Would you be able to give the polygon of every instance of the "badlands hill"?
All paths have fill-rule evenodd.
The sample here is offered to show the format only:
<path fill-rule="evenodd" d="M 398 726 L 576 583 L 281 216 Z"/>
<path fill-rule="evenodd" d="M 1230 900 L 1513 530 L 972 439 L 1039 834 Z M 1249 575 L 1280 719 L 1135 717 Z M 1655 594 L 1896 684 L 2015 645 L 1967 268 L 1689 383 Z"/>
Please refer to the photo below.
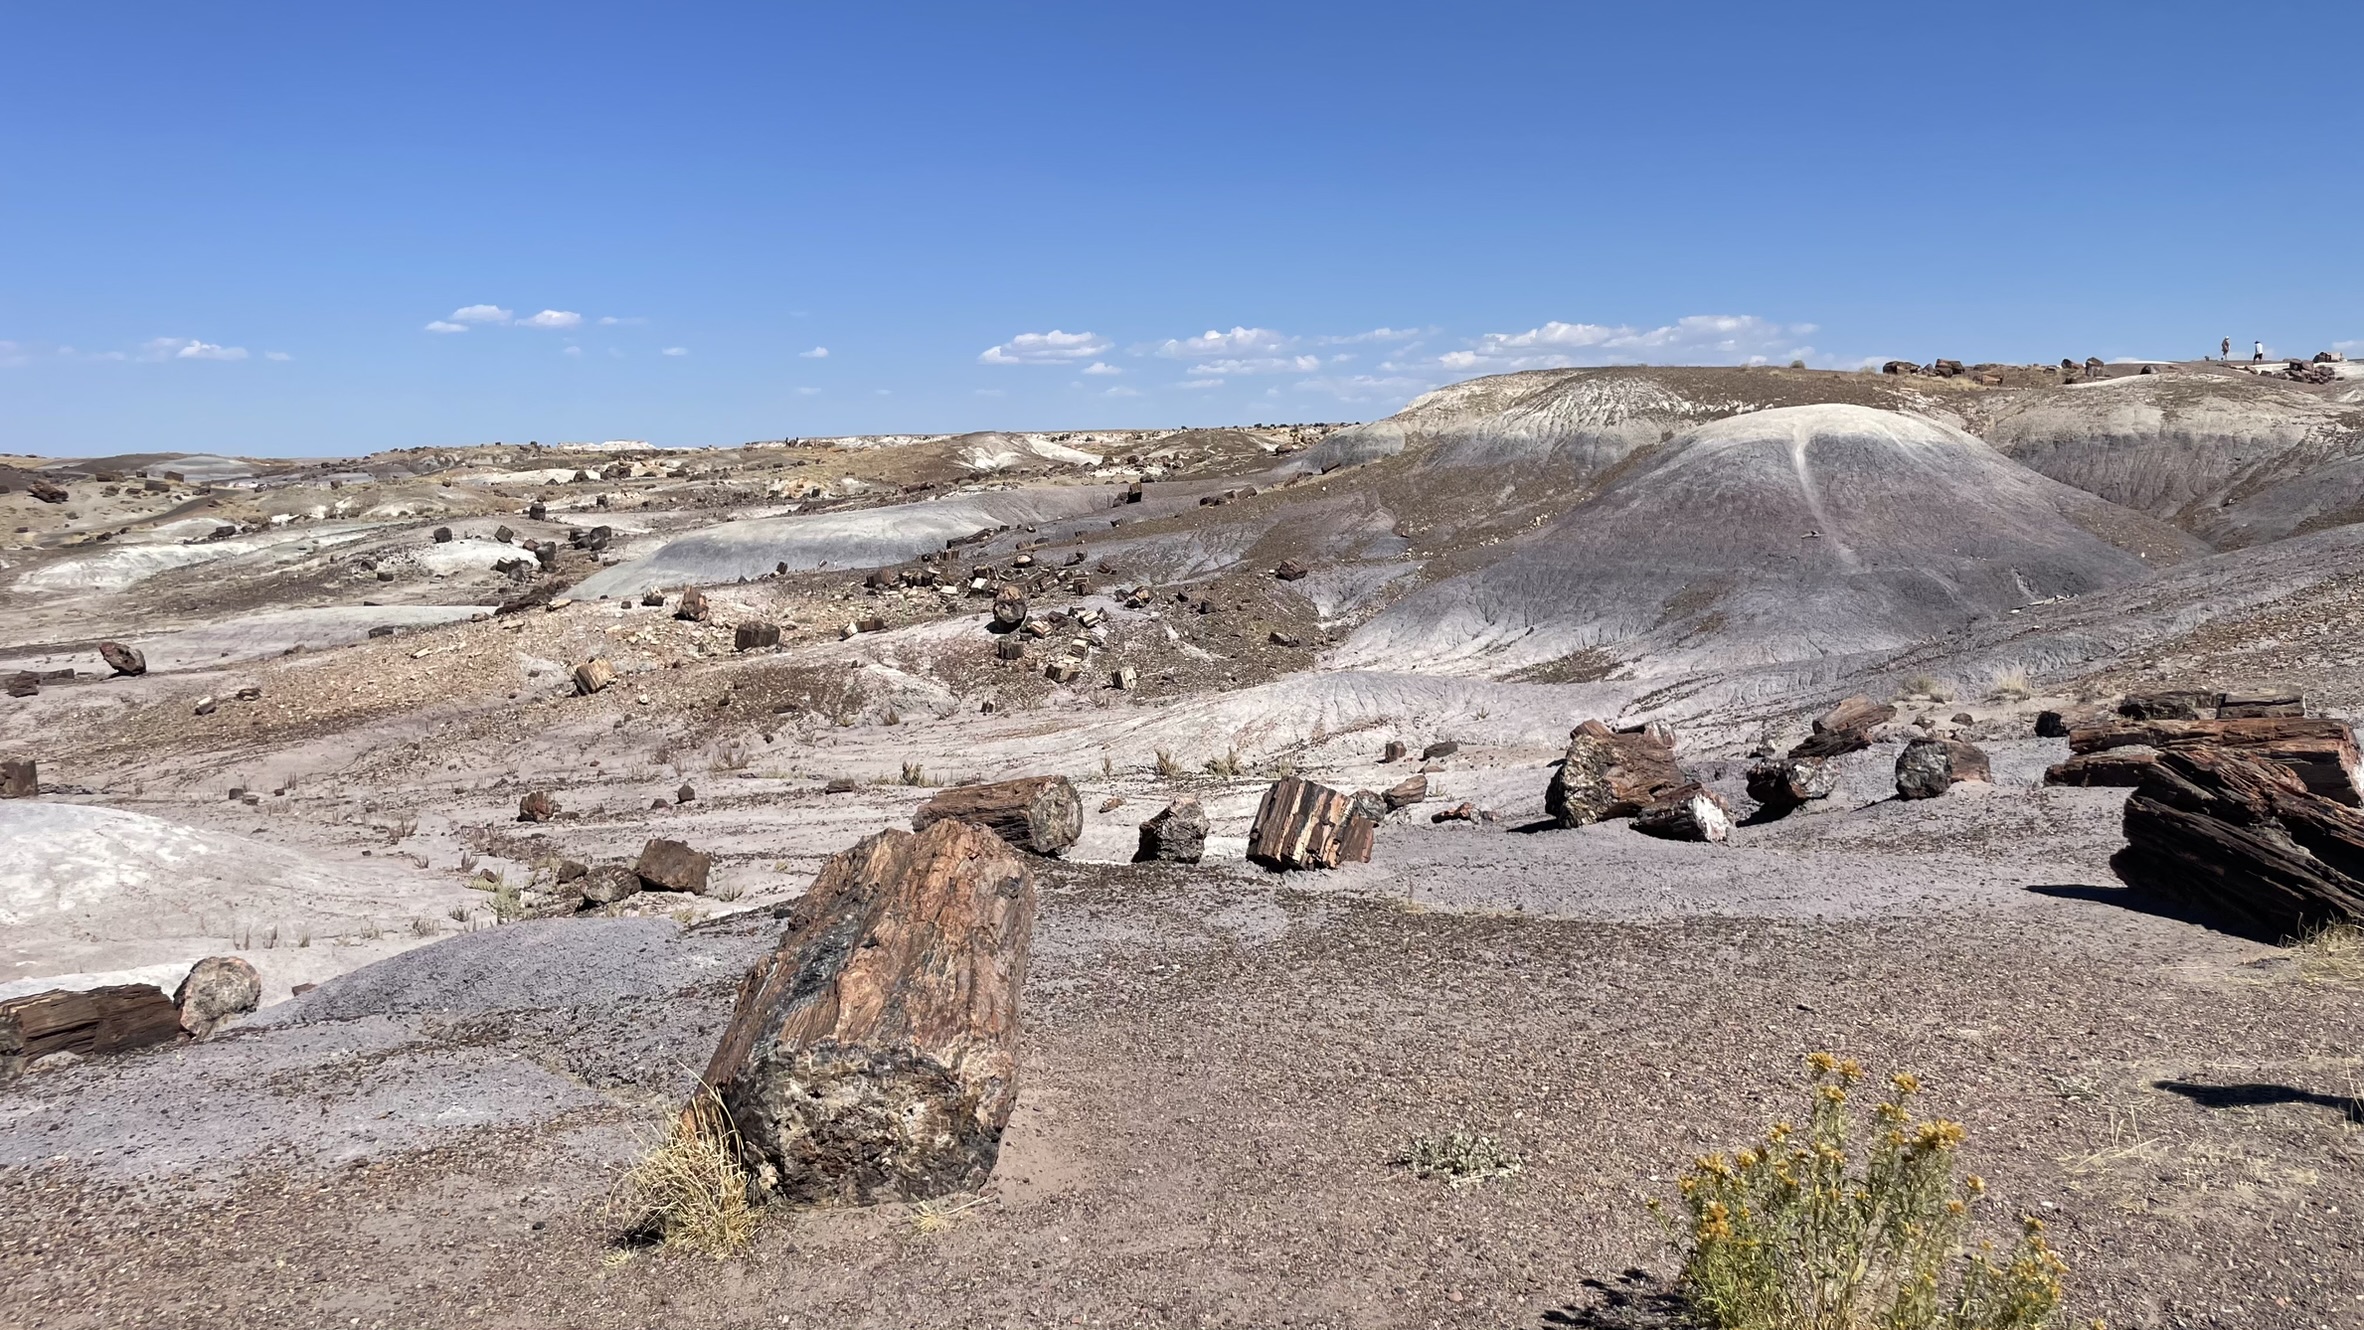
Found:
<path fill-rule="evenodd" d="M 1693 366 L 1548 370 L 1470 380 L 1364 424 L 778 440 L 717 449 L 495 444 L 312 462 L 183 455 L 0 459 L 0 754 L 38 762 L 38 794 L 0 801 L 0 995 L 119 982 L 173 987 L 200 957 L 237 955 L 261 974 L 264 1009 L 209 1040 L 116 1057 L 45 1061 L 0 1089 L 0 1318 L 41 1326 L 259 1324 L 824 1326 L 1089 1323 L 1637 1326 L 1669 1264 L 1642 1206 L 1690 1156 L 1759 1134 L 1817 1047 L 1920 1072 L 2000 1195 L 2053 1223 L 2080 1323 L 2266 1327 L 2349 1325 L 2364 1302 L 2364 1181 L 2351 1120 L 2364 992 L 2300 952 L 2213 928 L 2116 878 L 2126 791 L 2043 785 L 2066 745 L 2034 734 L 2036 713 L 2140 691 L 2280 684 L 2332 718 L 2364 712 L 2363 380 L 2188 364 L 1926 375 Z M 968 1205 L 799 1212 L 726 1263 L 632 1245 L 614 1180 L 692 1090 L 741 979 L 825 860 L 953 784 L 1063 774 L 1083 796 L 1080 839 L 1034 868 L 1041 897 L 1023 1003 L 1018 1105 L 991 1181 Z M 1678 758 L 1739 823 L 1723 845 L 1654 840 L 1619 822 L 1548 831 L 1545 792 L 1573 725 L 1671 725 Z M 1268 784 L 1292 772 L 1347 790 L 1423 787 L 1382 823 L 1371 863 L 1280 877 L 1246 862 L 1248 825 Z M 1855 692 L 1899 708 L 1810 811 L 1753 820 L 1747 764 Z M 578 911 L 561 873 L 631 864 L 654 837 L 712 855 L 704 894 L 650 890 Z M 1976 742 L 1993 776 L 1923 801 L 1893 799 L 1896 756 L 1914 733 Z M 1467 1188 L 1416 1178 L 1401 1160 L 1462 1128 L 1505 1144 L 1522 1171 Z M 1132 864 L 1141 820 L 1187 795 L 1210 820 L 1204 863 Z M 1028 627 L 990 632 L 994 591 L 1021 587 Z M 141 652 L 145 672 L 113 672 L 102 643 Z M 597 660 L 616 680 L 585 692 L 574 670 Z"/>

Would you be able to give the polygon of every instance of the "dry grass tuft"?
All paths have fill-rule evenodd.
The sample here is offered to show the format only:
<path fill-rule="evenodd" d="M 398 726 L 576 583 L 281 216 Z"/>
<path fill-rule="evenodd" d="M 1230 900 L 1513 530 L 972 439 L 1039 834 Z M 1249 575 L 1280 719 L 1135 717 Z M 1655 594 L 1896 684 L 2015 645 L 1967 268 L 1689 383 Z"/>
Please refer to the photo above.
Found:
<path fill-rule="evenodd" d="M 978 1207 L 988 1204 L 992 1198 L 983 1196 L 973 1196 L 963 1199 L 944 1198 L 922 1201 L 916 1205 L 910 1217 L 913 1230 L 918 1235 L 931 1235 L 948 1230 Z"/>
<path fill-rule="evenodd" d="M 721 1258 L 742 1250 L 751 1240 L 760 1216 L 749 1198 L 749 1177 L 741 1164 L 737 1131 L 713 1089 L 703 1086 L 678 1116 L 666 1138 L 642 1155 L 622 1180 L 626 1196 L 640 1217 L 635 1229 L 652 1233 L 666 1243 Z"/>
<path fill-rule="evenodd" d="M 2016 702 L 2024 701 L 2035 694 L 2025 669 L 2021 667 L 2013 667 L 1997 674 L 1990 685 L 1989 695 L 1992 699 Z"/>
<path fill-rule="evenodd" d="M 928 784 L 924 767 L 920 762 L 904 762 L 901 766 L 900 784 L 910 787 L 924 786 Z"/>
<path fill-rule="evenodd" d="M 2364 984 L 2364 926 L 2350 923 L 2330 925 L 2316 932 L 2299 945 L 2300 974 L 2306 982 Z"/>
<path fill-rule="evenodd" d="M 1512 1177 L 1522 1170 L 1521 1160 L 1488 1136 L 1458 1130 L 1448 1136 L 1419 1137 L 1412 1142 L 1400 1162 L 1419 1178 L 1441 1178 L 1456 1187 L 1489 1179 Z"/>
<path fill-rule="evenodd" d="M 1168 749 L 1158 748 L 1155 752 L 1155 764 L 1158 775 L 1163 779 L 1171 781 L 1186 774 L 1186 769 Z"/>

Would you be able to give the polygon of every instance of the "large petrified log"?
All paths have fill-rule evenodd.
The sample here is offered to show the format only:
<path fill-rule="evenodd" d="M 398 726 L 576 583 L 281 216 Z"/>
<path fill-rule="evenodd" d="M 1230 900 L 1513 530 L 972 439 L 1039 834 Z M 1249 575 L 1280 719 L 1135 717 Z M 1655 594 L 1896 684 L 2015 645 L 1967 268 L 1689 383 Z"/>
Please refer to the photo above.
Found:
<path fill-rule="evenodd" d="M 0 1002 L 0 1076 L 13 1075 L 31 1061 L 53 1053 L 106 1054 L 169 1041 L 181 1034 L 180 1013 L 171 998 L 152 985 L 126 984 L 81 991 L 54 990 Z"/>
<path fill-rule="evenodd" d="M 1966 741 L 1929 737 L 1912 739 L 1900 753 L 1895 766 L 1895 781 L 1898 799 L 1912 800 L 1938 797 L 1953 785 L 1966 781 L 1987 782 L 1990 775 L 1990 764 L 1984 752 Z"/>
<path fill-rule="evenodd" d="M 1597 720 L 1587 720 L 1571 731 L 1569 745 L 1545 792 L 1545 811 L 1563 829 L 1633 815 L 1691 781 L 1674 760 L 1670 736 L 1649 732 L 1617 734 Z"/>
<path fill-rule="evenodd" d="M 1377 823 L 1356 811 L 1353 795 L 1292 776 L 1273 783 L 1262 797 L 1250 832 L 1247 859 L 1274 870 L 1329 869 L 1345 862 L 1369 862 Z"/>
<path fill-rule="evenodd" d="M 1021 858 L 992 833 L 973 823 L 946 820 L 917 833 L 883 831 L 832 857 L 794 908 L 778 949 L 749 973 L 705 1076 L 734 1125 L 744 1161 L 763 1191 L 788 1203 L 863 1203 L 924 1200 L 980 1187 L 990 1175 L 1017 1091 L 1018 1014 L 1036 905 L 1035 883 Z"/>
<path fill-rule="evenodd" d="M 2185 689 L 2126 695 L 2117 703 L 2116 712 L 2119 716 L 2136 720 L 2193 720 L 2217 718 L 2221 696 L 2217 691 Z"/>
<path fill-rule="evenodd" d="M 1081 833 L 1082 803 L 1071 783 L 1064 776 L 1035 776 L 1001 782 L 945 788 L 913 813 L 913 831 L 922 831 L 942 821 L 957 820 L 980 824 L 1013 845 L 1035 854 L 1052 855 L 1075 843 Z"/>
<path fill-rule="evenodd" d="M 2291 686 L 2267 685 L 2251 688 L 2227 690 L 2221 694 L 2216 712 L 2217 719 L 2239 719 L 2303 717 L 2306 713 L 2304 692 Z"/>
<path fill-rule="evenodd" d="M 2158 753 L 2148 748 L 2130 747 L 2075 756 L 2047 768 L 2043 778 L 2046 785 L 2064 786 L 2132 788 L 2139 785 L 2150 767 L 2157 761 Z"/>
<path fill-rule="evenodd" d="M 1731 828 L 1731 820 L 1720 799 L 1711 791 L 1695 783 L 1670 792 L 1635 814 L 1631 824 L 1634 830 L 1663 839 L 1715 843 L 1727 841 Z"/>
<path fill-rule="evenodd" d="M 1794 746 L 1788 755 L 1794 758 L 1831 758 L 1870 747 L 1870 730 L 1895 718 L 1896 709 L 1893 704 L 1873 702 L 1867 695 L 1857 694 L 1844 699 L 1814 720 L 1810 737 Z"/>
<path fill-rule="evenodd" d="M 2081 755 L 2141 744 L 2165 752 L 2207 747 L 2233 750 L 2286 765 L 2316 794 L 2353 807 L 2364 803 L 2364 787 L 2358 783 L 2359 754 L 2355 737 L 2346 723 L 2326 718 L 2272 717 L 2185 721 L 2104 721 L 2070 728 L 2069 744 L 2072 754 Z"/>
<path fill-rule="evenodd" d="M 1746 789 L 1767 817 L 1780 817 L 1809 801 L 1827 799 L 1837 788 L 1839 771 L 1825 759 L 1805 757 L 1767 759 L 1753 764 L 1746 773 Z"/>
<path fill-rule="evenodd" d="M 2364 813 L 2311 792 L 2288 767 L 2253 753 L 2203 748 L 2165 750 L 2127 803 L 2123 824 L 2129 844 L 2111 862 L 2126 883 L 2211 911 L 2239 933 L 2280 943 L 2332 922 L 2364 922 Z"/>

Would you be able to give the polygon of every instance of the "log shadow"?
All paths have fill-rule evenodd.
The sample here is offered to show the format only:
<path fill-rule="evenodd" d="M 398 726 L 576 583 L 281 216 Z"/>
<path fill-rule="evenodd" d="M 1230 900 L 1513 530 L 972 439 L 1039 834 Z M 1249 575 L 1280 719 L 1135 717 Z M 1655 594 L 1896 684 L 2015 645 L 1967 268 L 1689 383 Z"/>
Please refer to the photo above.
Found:
<path fill-rule="evenodd" d="M 2085 884 L 2041 884 L 2025 887 L 2028 892 L 2053 898 L 2089 901 L 2243 936 L 2248 936 L 2222 916 L 2184 900 L 2130 885 L 2100 886 Z M 2277 942 L 2281 939 L 2258 939 Z"/>
<path fill-rule="evenodd" d="M 2244 1083 L 2228 1085 L 2210 1085 L 2185 1081 L 2161 1080 L 2152 1083 L 2154 1088 L 2180 1095 L 2205 1108 L 2222 1109 L 2290 1104 L 2302 1104 L 2330 1109 L 2340 1114 L 2349 1124 L 2364 1125 L 2364 1099 L 2304 1090 L 2285 1085 L 2265 1083 Z"/>
<path fill-rule="evenodd" d="M 1682 1296 L 1646 1271 L 1632 1267 L 1616 1276 L 1613 1282 L 1591 1277 L 1580 1281 L 1580 1285 L 1594 1294 L 1588 1306 L 1575 1303 L 1542 1312 L 1538 1324 L 1565 1330 L 1692 1330 L 1696 1325 Z"/>

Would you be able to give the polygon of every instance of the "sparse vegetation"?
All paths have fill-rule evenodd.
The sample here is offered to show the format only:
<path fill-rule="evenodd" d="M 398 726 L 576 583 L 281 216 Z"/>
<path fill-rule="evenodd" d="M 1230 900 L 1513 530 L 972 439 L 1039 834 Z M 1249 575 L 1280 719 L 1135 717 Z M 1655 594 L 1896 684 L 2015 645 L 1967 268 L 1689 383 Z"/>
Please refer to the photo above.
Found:
<path fill-rule="evenodd" d="M 2299 945 L 2300 974 L 2307 982 L 2364 984 L 2364 925 L 2341 923 L 2324 927 Z"/>
<path fill-rule="evenodd" d="M 972 1196 L 959 1199 L 944 1198 L 919 1202 L 911 1214 L 911 1224 L 915 1233 L 923 1236 L 944 1231 L 979 1207 L 989 1203 L 992 1198 L 984 1196 Z"/>
<path fill-rule="evenodd" d="M 1185 769 L 1169 750 L 1158 747 L 1155 751 L 1155 769 L 1160 777 L 1169 781 L 1179 778 L 1185 774 Z"/>
<path fill-rule="evenodd" d="M 2000 672 L 1990 684 L 1989 696 L 1995 699 L 2015 702 L 2024 701 L 2033 695 L 2033 689 L 2024 668 L 2015 666 Z"/>
<path fill-rule="evenodd" d="M 1440 1178 L 1455 1187 L 1495 1178 L 1507 1178 L 1521 1172 L 1521 1161 L 1489 1136 L 1457 1130 L 1448 1135 L 1415 1137 L 1399 1162 L 1417 1178 Z"/>
<path fill-rule="evenodd" d="M 901 766 L 900 783 L 905 786 L 915 787 L 927 785 L 927 781 L 924 766 L 917 762 L 903 762 Z"/>
<path fill-rule="evenodd" d="M 1221 777 L 1239 777 L 1243 772 L 1243 764 L 1238 749 L 1232 746 L 1222 757 L 1208 759 L 1204 765 L 1207 773 Z"/>
<path fill-rule="evenodd" d="M 1898 695 L 1899 699 L 1923 697 L 1936 702 L 1950 702 L 1954 696 L 1953 689 L 1949 683 L 1925 674 L 1911 676 L 1901 685 Z"/>
<path fill-rule="evenodd" d="M 719 772 L 745 770 L 752 764 L 753 752 L 747 745 L 734 741 L 717 745 L 710 755 L 709 770 Z"/>
<path fill-rule="evenodd" d="M 1891 1077 L 1889 1094 L 1873 1110 L 1875 1136 L 1866 1148 L 1855 1145 L 1849 1094 L 1864 1073 L 1856 1062 L 1818 1053 L 1809 1058 L 1813 1096 L 1803 1136 L 1788 1122 L 1776 1122 L 1759 1144 L 1698 1159 L 1680 1178 L 1684 1222 L 1668 1224 L 1683 1257 L 1681 1284 L 1692 1313 L 1711 1330 L 2033 1330 L 2050 1325 L 2060 1303 L 2064 1264 L 2046 1243 L 2040 1221 L 2025 1219 L 2019 1240 L 2004 1254 L 1987 1241 L 1969 1246 L 1973 1213 L 1986 1202 L 1986 1183 L 1974 1173 L 1956 1180 L 1956 1156 L 1967 1133 L 1956 1121 L 1912 1118 L 1909 1103 L 1921 1087 L 1910 1073 Z"/>
<path fill-rule="evenodd" d="M 737 1132 L 717 1094 L 702 1085 L 688 1106 L 677 1114 L 666 1136 L 639 1158 L 623 1178 L 624 1196 L 636 1215 L 635 1230 L 659 1241 L 717 1257 L 725 1257 L 745 1247 L 753 1235 L 759 1215 L 748 1194 L 750 1180 L 741 1163 Z"/>

